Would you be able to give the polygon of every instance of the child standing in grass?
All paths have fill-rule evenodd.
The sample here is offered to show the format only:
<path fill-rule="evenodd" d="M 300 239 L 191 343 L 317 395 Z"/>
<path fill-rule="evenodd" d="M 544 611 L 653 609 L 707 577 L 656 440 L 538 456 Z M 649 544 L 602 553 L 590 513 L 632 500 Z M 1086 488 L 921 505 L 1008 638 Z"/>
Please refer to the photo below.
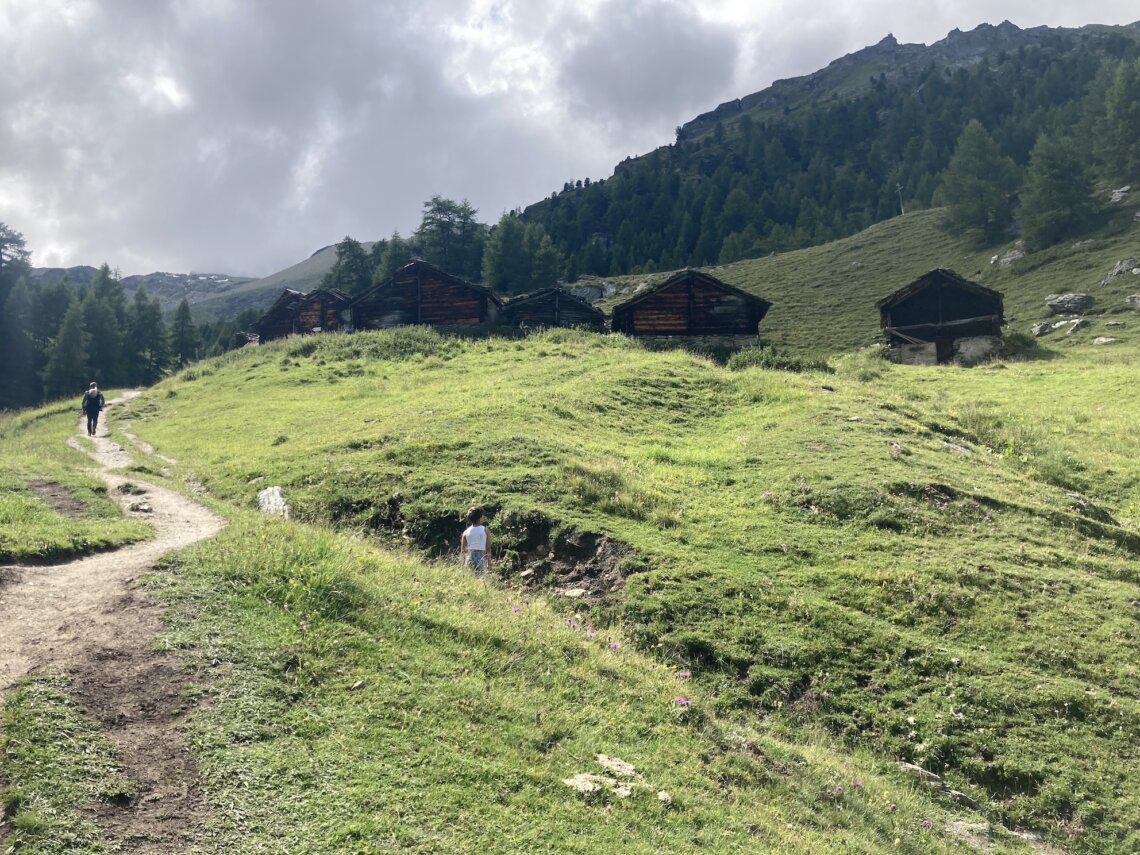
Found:
<path fill-rule="evenodd" d="M 488 531 L 483 521 L 484 513 L 481 507 L 473 507 L 468 511 L 467 518 L 468 526 L 462 534 L 460 558 L 463 565 L 471 568 L 476 576 L 482 577 L 489 572 L 491 568 L 489 555 L 490 549 L 490 540 Z"/>

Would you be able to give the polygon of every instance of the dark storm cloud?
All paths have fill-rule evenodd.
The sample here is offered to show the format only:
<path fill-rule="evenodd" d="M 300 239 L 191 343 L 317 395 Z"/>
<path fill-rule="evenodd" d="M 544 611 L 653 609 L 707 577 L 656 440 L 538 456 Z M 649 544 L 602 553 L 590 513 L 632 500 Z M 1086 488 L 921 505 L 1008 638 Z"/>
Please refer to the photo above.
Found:
<path fill-rule="evenodd" d="M 267 274 L 348 233 L 365 240 L 416 225 L 422 201 L 434 193 L 470 199 L 490 221 L 504 209 L 538 200 L 570 178 L 607 176 L 618 159 L 670 141 L 673 126 L 728 99 L 758 90 L 775 78 L 807 73 L 892 31 L 902 40 L 932 41 L 950 29 L 1008 17 L 1021 25 L 1127 21 L 1132 3 L 1092 0 L 1078 7 L 1055 0 L 942 0 L 930 3 L 874 0 L 797 4 L 776 0 L 336 0 L 0 0 L 0 220 L 26 233 L 36 264 L 112 263 L 127 273 L 162 269 Z"/>
<path fill-rule="evenodd" d="M 614 2 L 601 7 L 588 30 L 571 42 L 572 46 L 562 66 L 559 81 L 574 107 L 575 113 L 614 124 L 634 125 L 704 111 L 716 104 L 710 102 L 729 91 L 734 76 L 738 46 L 735 34 L 725 25 L 703 21 L 695 10 L 680 5 L 645 2 Z"/>

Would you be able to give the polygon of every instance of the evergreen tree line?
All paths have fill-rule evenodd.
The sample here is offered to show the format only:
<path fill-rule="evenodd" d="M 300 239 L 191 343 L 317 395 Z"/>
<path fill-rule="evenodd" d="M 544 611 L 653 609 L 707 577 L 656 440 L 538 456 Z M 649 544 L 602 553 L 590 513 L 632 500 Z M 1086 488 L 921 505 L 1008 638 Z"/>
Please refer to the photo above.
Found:
<path fill-rule="evenodd" d="M 1136 39 L 1117 33 L 1055 33 L 1044 35 L 1036 45 L 996 51 L 975 66 L 952 69 L 933 66 L 894 78 L 878 75 L 864 94 L 842 101 L 836 96 L 783 115 L 744 115 L 697 138 L 684 140 L 621 164 L 609 180 L 572 182 L 522 214 L 524 223 L 541 225 L 566 259 L 566 276 L 635 273 L 728 262 L 835 240 L 909 209 L 960 201 L 974 177 L 987 183 L 986 215 L 967 218 L 980 240 L 994 240 L 1018 218 L 1029 239 L 1040 246 L 1075 228 L 1053 213 L 1040 222 L 1038 212 L 1081 199 L 1073 220 L 1088 220 L 1092 177 L 1135 179 L 1140 173 L 1140 48 Z M 959 140 L 978 147 L 977 130 L 964 133 L 975 121 L 986 134 L 984 169 L 967 168 L 952 160 Z M 1056 187 L 1048 175 L 1077 175 L 1076 187 Z"/>
<path fill-rule="evenodd" d="M 57 397 L 80 396 L 92 379 L 105 388 L 153 384 L 168 371 L 232 346 L 234 331 L 242 324 L 252 325 L 257 315 L 252 311 L 234 320 L 196 327 L 188 303 L 183 299 L 168 325 L 157 299 L 150 298 L 142 287 L 129 297 L 119 279 L 105 263 L 90 284 L 76 287 L 67 279 L 32 287 L 29 277 L 28 252 L 21 234 L 0 222 L 0 373 L 0 408 L 24 407 Z"/>
<path fill-rule="evenodd" d="M 322 281 L 321 287 L 339 290 L 353 296 L 389 279 L 402 267 L 415 258 L 421 258 L 455 275 L 474 281 L 481 281 L 503 294 L 516 294 L 554 285 L 567 274 L 565 259 L 541 224 L 524 222 L 515 211 L 504 214 L 496 225 L 490 226 L 476 221 L 477 211 L 467 201 L 457 202 L 437 195 L 424 203 L 421 223 L 412 236 L 404 239 L 397 230 L 389 238 L 376 241 L 369 249 L 349 235 L 336 245 L 337 259 Z"/>

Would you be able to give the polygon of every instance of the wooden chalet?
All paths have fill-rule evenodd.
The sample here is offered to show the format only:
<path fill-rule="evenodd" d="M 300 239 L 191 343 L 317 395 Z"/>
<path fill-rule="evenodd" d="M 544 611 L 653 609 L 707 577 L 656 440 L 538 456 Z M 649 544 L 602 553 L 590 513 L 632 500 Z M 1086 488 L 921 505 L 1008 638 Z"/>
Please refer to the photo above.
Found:
<path fill-rule="evenodd" d="M 513 326 L 538 327 L 570 327 L 579 326 L 604 330 L 606 316 L 589 302 L 562 288 L 552 287 L 511 299 L 506 305 L 503 312 L 504 320 Z"/>
<path fill-rule="evenodd" d="M 399 270 L 388 280 L 364 292 L 352 302 L 352 317 L 355 330 L 378 329 L 404 325 L 465 326 L 497 323 L 503 304 L 489 288 L 465 281 L 421 260 L 415 260 Z"/>
<path fill-rule="evenodd" d="M 295 332 L 295 314 L 294 310 L 299 302 L 304 299 L 304 293 L 291 289 L 285 289 L 258 322 L 257 330 L 260 342 L 265 342 L 290 335 Z"/>
<path fill-rule="evenodd" d="M 687 269 L 671 276 L 659 284 L 633 296 L 613 309 L 612 330 L 635 336 L 671 339 L 716 345 L 744 345 L 756 343 L 759 324 L 771 307 L 770 302 L 728 284 L 710 275 L 694 269 Z"/>
<path fill-rule="evenodd" d="M 293 310 L 295 317 L 295 331 L 300 333 L 325 332 L 341 330 L 352 331 L 351 297 L 335 289 L 318 289 L 311 292 L 295 303 Z"/>
<path fill-rule="evenodd" d="M 966 279 L 947 269 L 934 269 L 877 303 L 884 335 L 896 361 L 928 364 L 979 361 L 979 351 L 1000 349 L 1004 319 L 1001 293 Z"/>

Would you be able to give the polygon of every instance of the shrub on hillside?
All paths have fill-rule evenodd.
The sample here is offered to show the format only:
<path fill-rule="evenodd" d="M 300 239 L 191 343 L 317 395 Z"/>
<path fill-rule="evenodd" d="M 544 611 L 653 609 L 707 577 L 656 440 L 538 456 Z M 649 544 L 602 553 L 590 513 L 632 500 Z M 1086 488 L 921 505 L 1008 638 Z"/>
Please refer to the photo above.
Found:
<path fill-rule="evenodd" d="M 832 369 L 825 360 L 810 359 L 780 354 L 773 347 L 769 347 L 743 349 L 735 353 L 728 359 L 727 366 L 731 371 L 739 371 L 751 368 L 759 368 L 797 372 L 809 372 L 814 371 L 832 373 Z"/>

